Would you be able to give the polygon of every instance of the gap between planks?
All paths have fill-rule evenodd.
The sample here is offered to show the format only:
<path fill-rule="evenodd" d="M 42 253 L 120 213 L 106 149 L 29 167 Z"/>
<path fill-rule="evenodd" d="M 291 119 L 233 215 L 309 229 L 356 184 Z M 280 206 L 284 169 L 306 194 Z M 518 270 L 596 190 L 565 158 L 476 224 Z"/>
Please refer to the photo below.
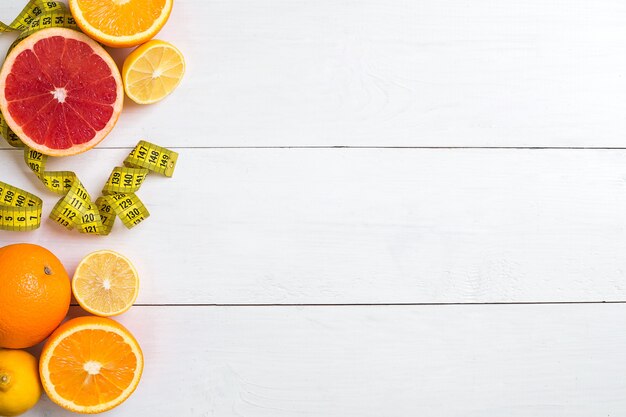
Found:
<path fill-rule="evenodd" d="M 276 307 L 280 308 L 285 307 L 401 307 L 405 306 L 409 307 L 414 306 L 495 306 L 518 305 L 567 305 L 610 304 L 626 304 L 626 300 L 616 300 L 614 301 L 544 301 L 534 302 L 530 301 L 510 302 L 436 302 L 429 303 L 427 302 L 419 303 L 144 303 L 134 304 L 133 307 Z M 79 307 L 78 303 L 72 303 L 71 307 Z"/>
<path fill-rule="evenodd" d="M 626 147 L 557 147 L 553 147 L 547 146 L 543 147 L 537 146 L 362 146 L 335 145 L 331 146 L 179 146 L 164 146 L 170 150 L 195 149 L 231 149 L 235 150 L 242 149 L 402 149 L 445 150 L 626 150 Z M 94 148 L 94 150 L 132 150 L 135 146 L 122 146 L 118 147 L 104 147 Z M 21 151 L 24 149 L 9 147 L 0 147 L 0 151 Z"/>

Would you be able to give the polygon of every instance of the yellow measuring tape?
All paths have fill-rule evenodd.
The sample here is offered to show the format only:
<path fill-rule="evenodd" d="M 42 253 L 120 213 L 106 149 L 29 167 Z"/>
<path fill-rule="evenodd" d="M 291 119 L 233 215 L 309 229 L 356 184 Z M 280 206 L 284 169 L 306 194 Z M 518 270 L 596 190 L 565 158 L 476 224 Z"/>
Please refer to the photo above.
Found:
<path fill-rule="evenodd" d="M 147 175 L 151 172 L 171 177 L 174 171 L 178 157 L 178 153 L 141 140 L 124 161 L 124 166 L 114 168 L 102 191 L 103 195 L 93 202 L 88 192 L 74 173 L 70 171 L 45 171 L 47 156 L 25 147 L 24 156 L 25 162 L 49 190 L 64 195 L 53 208 L 49 218 L 70 230 L 76 228 L 83 233 L 106 235 L 110 233 L 116 216 L 120 218 L 127 228 L 131 228 L 149 217 L 149 212 L 135 193 L 143 183 Z"/>
<path fill-rule="evenodd" d="M 149 212 L 135 193 L 144 181 L 147 175 L 151 172 L 171 177 L 174 171 L 178 157 L 178 153 L 141 140 L 124 161 L 124 166 L 114 168 L 102 191 L 102 195 L 94 203 L 89 194 L 74 172 L 68 171 L 45 171 L 47 156 L 25 146 L 11 130 L 0 114 L 0 133 L 12 147 L 24 147 L 24 161 L 50 191 L 64 195 L 53 208 L 49 217 L 59 224 L 70 230 L 75 228 L 84 233 L 102 235 L 109 234 L 113 226 L 115 217 L 119 217 L 127 228 L 131 228 L 149 217 Z M 33 230 L 40 227 L 43 201 L 35 195 L 0 181 L 0 230 L 19 231 Z M 11 48 L 18 42 L 38 30 L 50 27 L 64 27 L 76 29 L 75 21 L 63 3 L 56 1 L 31 0 L 9 26 L 0 21 L 0 32 L 22 31 Z"/>
<path fill-rule="evenodd" d="M 33 230 L 39 227 L 41 221 L 42 207 L 42 201 L 39 197 L 18 188 L 2 182 L 0 182 L 0 229 L 4 230 L 23 231 Z"/>

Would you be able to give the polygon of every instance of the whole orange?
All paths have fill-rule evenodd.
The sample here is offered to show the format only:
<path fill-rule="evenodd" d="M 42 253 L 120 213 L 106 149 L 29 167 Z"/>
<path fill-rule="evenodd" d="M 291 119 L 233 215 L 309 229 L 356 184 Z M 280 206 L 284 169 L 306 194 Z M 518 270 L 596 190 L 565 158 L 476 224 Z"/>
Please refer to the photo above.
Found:
<path fill-rule="evenodd" d="M 0 347 L 17 349 L 29 347 L 40 343 L 57 328 L 68 312 L 71 296 L 70 280 L 65 269 L 57 257 L 41 246 L 30 244 L 15 244 L 0 248 Z"/>

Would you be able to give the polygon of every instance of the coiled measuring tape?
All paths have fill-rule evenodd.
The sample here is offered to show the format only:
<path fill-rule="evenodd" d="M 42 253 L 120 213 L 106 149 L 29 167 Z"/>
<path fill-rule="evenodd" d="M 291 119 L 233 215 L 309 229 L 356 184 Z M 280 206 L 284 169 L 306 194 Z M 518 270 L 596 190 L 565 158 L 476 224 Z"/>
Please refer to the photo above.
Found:
<path fill-rule="evenodd" d="M 21 189 L 2 182 L 0 182 L 0 229 L 4 230 L 21 231 L 27 231 L 36 229 L 40 226 L 42 211 L 42 200 L 38 197 Z"/>
<path fill-rule="evenodd" d="M 70 230 L 75 228 L 84 233 L 100 235 L 108 235 L 112 229 L 115 218 L 119 217 L 127 228 L 132 228 L 149 217 L 149 211 L 135 194 L 151 171 L 169 177 L 173 175 L 178 157 L 178 153 L 145 141 L 140 141 L 124 161 L 124 166 L 114 168 L 102 191 L 102 195 L 93 202 L 89 194 L 74 172 L 68 171 L 45 171 L 47 156 L 25 146 L 11 130 L 0 114 L 0 133 L 11 146 L 24 148 L 24 161 L 49 191 L 64 195 L 52 209 L 49 217 L 57 223 Z M 19 231 L 33 230 L 40 226 L 42 213 L 42 201 L 39 197 L 0 181 L 0 230 Z M 31 0 L 9 26 L 0 21 L 0 32 L 22 31 L 9 50 L 22 39 L 39 30 L 50 27 L 58 27 L 77 28 L 74 20 L 64 4 L 56 1 Z"/>
<path fill-rule="evenodd" d="M 25 147 L 24 158 L 26 163 L 49 191 L 64 195 L 53 208 L 49 217 L 57 223 L 70 230 L 76 228 L 83 233 L 106 235 L 110 233 L 117 215 L 125 226 L 130 229 L 149 217 L 149 212 L 136 194 L 150 172 L 172 177 L 178 157 L 178 153 L 141 140 L 124 161 L 124 166 L 114 168 L 102 191 L 102 195 L 94 203 L 89 194 L 74 172 L 68 171 L 45 171 L 47 156 Z"/>
<path fill-rule="evenodd" d="M 52 220 L 69 230 L 76 228 L 82 233 L 106 235 L 111 232 L 115 218 L 119 217 L 124 225 L 130 229 L 149 217 L 150 213 L 136 194 L 150 172 L 172 177 L 178 157 L 177 153 L 146 141 L 140 141 L 124 161 L 124 166 L 115 167 L 102 190 L 102 195 L 94 203 L 89 194 L 74 172 L 70 171 L 45 171 L 47 156 L 29 148 L 24 148 L 24 158 L 26 163 L 48 190 L 64 196 L 56 203 L 49 216 Z M 34 230 L 40 226 L 42 213 L 42 201 L 39 197 L 0 181 L 0 230 L 23 231 Z"/>
<path fill-rule="evenodd" d="M 9 49 L 9 51 L 18 43 L 26 37 L 39 30 L 52 27 L 64 27 L 78 30 L 77 24 L 64 3 L 57 1 L 30 0 L 27 4 L 14 20 L 9 25 L 0 22 L 0 32 L 12 32 L 19 31 L 20 33 Z"/>

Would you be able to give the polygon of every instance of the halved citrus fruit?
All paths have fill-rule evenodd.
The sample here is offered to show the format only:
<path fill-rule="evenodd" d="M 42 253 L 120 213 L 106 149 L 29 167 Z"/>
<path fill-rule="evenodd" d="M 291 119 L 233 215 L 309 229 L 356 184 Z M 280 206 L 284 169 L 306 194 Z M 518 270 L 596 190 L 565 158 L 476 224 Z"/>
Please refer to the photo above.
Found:
<path fill-rule="evenodd" d="M 112 319 L 92 316 L 76 318 L 65 322 L 53 333 L 44 346 L 40 360 L 39 368 L 42 384 L 49 398 L 62 407 L 73 412 L 92 414 L 110 410 L 125 401 L 137 387 L 143 370 L 143 354 L 137 341 L 127 329 Z"/>
<path fill-rule="evenodd" d="M 154 37 L 165 24 L 171 12 L 173 0 L 70 0 L 69 4 L 71 12 L 81 30 L 103 44 L 114 47 L 129 47 L 141 44 Z"/>
<path fill-rule="evenodd" d="M 116 123 L 123 106 L 123 88 L 120 73 L 115 63 L 108 53 L 94 41 L 78 31 L 62 28 L 48 28 L 35 33 L 19 43 L 7 56 L 0 73 L 0 109 L 10 128 L 26 145 L 44 154 L 55 156 L 65 156 L 84 152 L 102 141 Z"/>
<path fill-rule="evenodd" d="M 182 53 L 171 44 L 160 40 L 152 40 L 134 50 L 125 60 L 122 71 L 122 75 L 125 91 L 129 98 L 139 104 L 148 104 L 156 102 L 167 96 L 177 87 L 185 72 L 185 62 Z"/>
<path fill-rule="evenodd" d="M 112 316 L 120 314 L 126 311 L 132 306 L 138 295 L 139 283 L 138 274 L 131 262 L 123 256 L 112 251 L 105 250 L 89 254 L 79 263 L 72 281 L 72 288 L 74 296 L 82 308 L 93 314 L 101 316 Z"/>

